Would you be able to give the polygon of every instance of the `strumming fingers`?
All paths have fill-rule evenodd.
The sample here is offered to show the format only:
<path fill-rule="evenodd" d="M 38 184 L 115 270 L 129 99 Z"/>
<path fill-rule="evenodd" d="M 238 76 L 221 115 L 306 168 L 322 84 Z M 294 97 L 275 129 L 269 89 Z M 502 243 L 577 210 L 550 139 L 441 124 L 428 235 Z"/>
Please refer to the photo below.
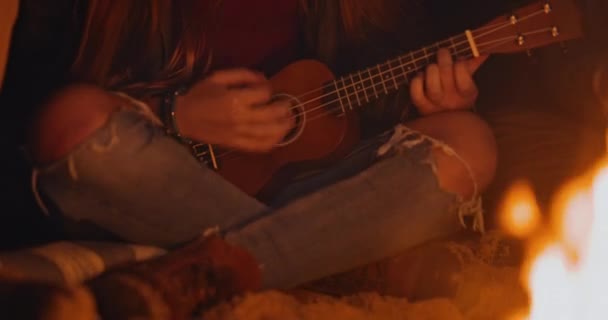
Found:
<path fill-rule="evenodd" d="M 289 122 L 293 122 L 294 115 L 291 108 L 291 104 L 286 101 L 276 101 L 267 105 L 255 107 L 250 110 L 250 115 L 249 122 L 253 124 L 259 124 L 285 121 Z"/>
<path fill-rule="evenodd" d="M 232 104 L 236 106 L 248 107 L 249 108 L 253 107 L 257 105 L 262 105 L 268 103 L 272 96 L 272 91 L 270 85 L 266 83 L 261 84 L 257 84 L 253 86 L 249 87 L 234 89 L 230 90 L 230 95 L 232 98 Z"/>

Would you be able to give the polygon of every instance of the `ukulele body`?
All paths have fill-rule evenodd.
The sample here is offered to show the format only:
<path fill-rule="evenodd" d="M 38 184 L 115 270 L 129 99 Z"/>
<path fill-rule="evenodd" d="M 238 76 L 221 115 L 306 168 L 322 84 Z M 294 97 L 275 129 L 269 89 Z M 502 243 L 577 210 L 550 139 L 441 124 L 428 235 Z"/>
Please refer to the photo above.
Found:
<path fill-rule="evenodd" d="M 333 73 L 322 63 L 312 60 L 300 60 L 287 66 L 270 79 L 275 98 L 290 99 L 296 118 L 296 127 L 281 144 L 269 152 L 263 153 L 255 153 L 228 151 L 215 147 L 214 152 L 217 156 L 216 161 L 218 174 L 246 193 L 264 202 L 273 197 L 289 180 L 302 171 L 317 169 L 331 164 L 348 154 L 359 140 L 359 119 L 356 112 L 344 112 L 340 99 L 341 95 L 335 92 L 335 87 L 331 85 L 334 79 Z M 317 90 L 323 86 L 327 90 Z"/>

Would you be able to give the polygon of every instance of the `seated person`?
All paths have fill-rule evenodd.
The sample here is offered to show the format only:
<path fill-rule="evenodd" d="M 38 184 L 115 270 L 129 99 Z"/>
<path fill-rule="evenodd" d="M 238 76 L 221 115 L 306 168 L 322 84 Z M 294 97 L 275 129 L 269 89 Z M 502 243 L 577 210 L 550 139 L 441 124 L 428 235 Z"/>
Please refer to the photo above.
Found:
<path fill-rule="evenodd" d="M 385 29 L 396 35 L 416 11 L 398 1 L 356 2 L 344 0 L 326 1 L 159 1 L 137 2 L 89 0 L 77 54 L 71 70 L 72 84 L 57 91 L 42 107 L 30 127 L 28 150 L 35 163 L 37 188 L 43 207 L 59 209 L 48 214 L 93 225 L 125 241 L 175 248 L 205 232 L 217 232 L 226 242 L 242 248 L 258 265 L 262 288 L 288 288 L 391 256 L 430 240 L 458 232 L 468 217 L 473 229 L 482 230 L 480 195 L 493 178 L 496 159 L 493 135 L 485 122 L 470 110 L 478 94 L 472 75 L 485 59 L 455 60 L 447 49 L 439 50 L 436 61 L 425 67 L 402 91 L 410 94 L 420 116 L 400 124 L 397 117 L 381 122 L 362 114 L 363 139 L 345 157 L 322 171 L 308 174 L 262 202 L 193 157 L 182 141 L 186 138 L 244 152 L 255 153 L 271 151 L 295 125 L 288 102 L 271 99 L 274 82 L 268 78 L 292 61 L 311 56 L 324 62 L 341 75 L 357 69 L 353 48 L 373 48 L 372 39 L 380 39 Z M 384 99 L 367 107 L 378 114 L 405 107 L 405 101 Z"/>

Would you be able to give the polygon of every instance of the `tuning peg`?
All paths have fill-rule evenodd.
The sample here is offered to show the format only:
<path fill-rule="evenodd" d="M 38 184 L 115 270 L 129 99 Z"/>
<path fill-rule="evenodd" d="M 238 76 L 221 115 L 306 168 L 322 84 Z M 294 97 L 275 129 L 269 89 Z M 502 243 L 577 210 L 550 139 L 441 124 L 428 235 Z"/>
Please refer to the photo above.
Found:
<path fill-rule="evenodd" d="M 543 6 L 543 10 L 545 14 L 547 14 L 551 13 L 552 9 L 553 9 L 551 5 L 550 1 L 546 0 Z"/>

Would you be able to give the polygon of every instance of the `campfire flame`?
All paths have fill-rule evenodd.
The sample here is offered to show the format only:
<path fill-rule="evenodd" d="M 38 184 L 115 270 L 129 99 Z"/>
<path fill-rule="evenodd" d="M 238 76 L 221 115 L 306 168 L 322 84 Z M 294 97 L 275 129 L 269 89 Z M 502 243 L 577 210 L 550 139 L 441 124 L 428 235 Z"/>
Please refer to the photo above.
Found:
<path fill-rule="evenodd" d="M 557 198 L 544 224 L 531 190 L 526 184 L 519 183 L 509 192 L 503 208 L 502 223 L 505 230 L 527 241 L 527 254 L 522 271 L 522 282 L 530 297 L 530 308 L 525 315 L 512 318 L 520 320 L 571 320 L 608 319 L 608 160 L 587 175 L 578 179 L 565 187 Z"/>

